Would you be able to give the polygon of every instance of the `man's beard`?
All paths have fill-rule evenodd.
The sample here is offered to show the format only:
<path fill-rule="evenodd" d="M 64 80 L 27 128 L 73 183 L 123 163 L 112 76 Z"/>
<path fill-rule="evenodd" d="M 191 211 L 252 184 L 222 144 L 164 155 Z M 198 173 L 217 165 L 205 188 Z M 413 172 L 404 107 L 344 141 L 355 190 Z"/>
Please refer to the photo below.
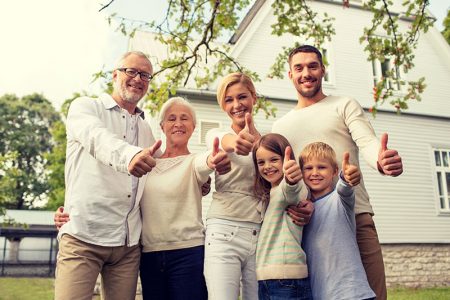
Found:
<path fill-rule="evenodd" d="M 135 93 L 129 92 L 126 88 L 126 83 L 122 84 L 117 83 L 119 82 L 114 82 L 114 89 L 118 91 L 118 93 L 122 99 L 123 100 L 127 102 L 132 103 L 134 104 L 139 102 L 143 96 L 140 95 Z"/>

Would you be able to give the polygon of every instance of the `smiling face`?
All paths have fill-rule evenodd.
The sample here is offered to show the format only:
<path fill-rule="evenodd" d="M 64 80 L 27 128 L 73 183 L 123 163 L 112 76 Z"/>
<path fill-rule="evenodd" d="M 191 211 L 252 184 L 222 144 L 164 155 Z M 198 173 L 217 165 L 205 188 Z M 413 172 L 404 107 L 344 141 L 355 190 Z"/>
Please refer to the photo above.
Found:
<path fill-rule="evenodd" d="M 256 102 L 256 98 L 250 91 L 247 86 L 240 82 L 230 85 L 226 90 L 225 95 L 222 103 L 222 107 L 231 119 L 232 121 L 232 128 L 238 132 L 242 130 L 245 126 L 245 115 L 248 111 L 248 113 L 252 114 L 253 106 Z"/>
<path fill-rule="evenodd" d="M 318 57 L 316 53 L 310 52 L 298 52 L 290 58 L 290 69 L 288 73 L 289 77 L 292 81 L 297 91 L 298 97 L 310 101 L 316 102 L 322 100 L 325 96 L 322 91 L 322 80 L 325 73 L 325 69 Z"/>
<path fill-rule="evenodd" d="M 126 108 L 131 107 L 135 108 L 140 99 L 145 95 L 148 89 L 149 82 L 143 81 L 139 74 L 133 78 L 116 69 L 113 72 L 113 86 L 114 90 L 112 94 L 113 97 L 120 106 Z M 153 72 L 151 64 L 147 58 L 136 54 L 130 54 L 120 62 L 120 68 L 132 68 L 140 72 L 144 72 L 150 74 L 154 73 Z"/>
<path fill-rule="evenodd" d="M 325 159 L 316 157 L 312 157 L 303 163 L 302 170 L 303 179 L 306 185 L 309 187 L 314 198 L 318 198 L 325 195 L 330 192 L 334 190 L 334 184 L 333 179 L 337 174 L 338 170 L 331 163 L 328 159 Z"/>
<path fill-rule="evenodd" d="M 168 108 L 162 121 L 161 127 L 166 137 L 168 146 L 173 145 L 182 146 L 186 146 L 195 128 L 195 126 L 191 112 L 191 110 L 186 106 L 181 104 L 175 103 Z"/>
<path fill-rule="evenodd" d="M 281 181 L 284 175 L 283 170 L 283 158 L 278 154 L 269 150 L 262 146 L 257 149 L 256 154 L 256 163 L 258 167 L 259 174 L 266 180 L 271 183 L 272 187 L 277 186 Z"/>

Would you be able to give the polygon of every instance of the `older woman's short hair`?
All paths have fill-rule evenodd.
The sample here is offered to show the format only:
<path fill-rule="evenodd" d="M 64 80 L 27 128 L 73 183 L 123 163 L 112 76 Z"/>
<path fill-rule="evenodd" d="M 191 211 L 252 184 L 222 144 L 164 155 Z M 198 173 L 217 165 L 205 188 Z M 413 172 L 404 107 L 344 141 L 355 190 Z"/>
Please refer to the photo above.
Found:
<path fill-rule="evenodd" d="M 165 118 L 167 112 L 169 108 L 176 104 L 182 105 L 189 109 L 191 116 L 193 120 L 194 126 L 196 125 L 196 115 L 195 110 L 192 104 L 188 101 L 182 97 L 174 97 L 170 98 L 165 102 L 161 108 L 159 115 L 160 126 L 161 125 Z"/>

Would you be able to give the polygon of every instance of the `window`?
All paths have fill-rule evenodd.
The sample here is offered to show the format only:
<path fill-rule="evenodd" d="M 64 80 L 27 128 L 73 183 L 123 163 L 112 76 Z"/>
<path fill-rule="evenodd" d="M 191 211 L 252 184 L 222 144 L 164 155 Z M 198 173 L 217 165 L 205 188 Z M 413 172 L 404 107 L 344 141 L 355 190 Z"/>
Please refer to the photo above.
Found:
<path fill-rule="evenodd" d="M 206 142 L 205 140 L 207 132 L 211 129 L 216 128 L 220 128 L 221 126 L 220 122 L 215 121 L 211 121 L 201 120 L 200 123 L 200 144 L 205 144 Z"/>
<path fill-rule="evenodd" d="M 389 71 L 393 72 L 393 77 L 396 79 L 401 79 L 401 74 L 399 68 L 393 63 L 393 59 L 389 58 L 386 58 L 383 63 L 377 60 L 372 61 L 373 78 L 373 82 L 374 86 L 380 81 L 382 77 L 387 77 L 388 70 Z M 396 80 L 389 80 L 387 83 L 389 88 L 398 91 L 402 90 L 401 89 L 401 85 L 397 82 L 394 81 Z"/>
<path fill-rule="evenodd" d="M 440 211 L 450 212 L 450 149 L 434 149 L 434 157 L 438 189 L 439 199 Z"/>

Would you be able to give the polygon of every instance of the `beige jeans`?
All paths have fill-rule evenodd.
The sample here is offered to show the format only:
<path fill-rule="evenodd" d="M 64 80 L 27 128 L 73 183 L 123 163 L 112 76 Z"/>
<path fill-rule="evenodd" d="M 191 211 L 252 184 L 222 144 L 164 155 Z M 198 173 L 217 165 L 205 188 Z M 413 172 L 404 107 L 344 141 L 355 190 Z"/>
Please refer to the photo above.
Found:
<path fill-rule="evenodd" d="M 60 240 L 57 261 L 55 288 L 55 300 L 66 300 L 70 299 L 79 300 L 92 300 L 93 292 L 99 272 L 102 276 L 102 291 L 103 299 L 108 300 L 131 300 L 135 300 L 138 273 L 140 258 L 140 248 L 138 245 L 130 247 L 125 246 L 111 247 L 106 247 L 90 244 L 79 240 L 65 233 Z"/>
<path fill-rule="evenodd" d="M 384 264 L 380 243 L 379 243 L 378 236 L 372 216 L 368 213 L 364 213 L 356 215 L 356 221 L 357 241 L 363 265 L 366 272 L 367 278 L 370 286 L 375 293 L 377 300 L 387 300 L 387 295 Z"/>

